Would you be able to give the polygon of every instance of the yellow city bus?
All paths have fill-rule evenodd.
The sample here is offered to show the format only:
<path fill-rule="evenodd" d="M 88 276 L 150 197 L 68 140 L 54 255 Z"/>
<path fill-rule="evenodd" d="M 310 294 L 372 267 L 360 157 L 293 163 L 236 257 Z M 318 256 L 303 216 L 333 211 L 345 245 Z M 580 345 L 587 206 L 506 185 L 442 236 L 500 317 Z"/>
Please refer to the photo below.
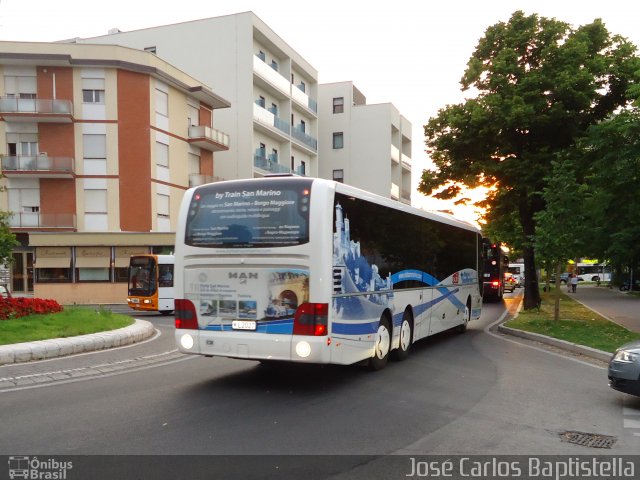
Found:
<path fill-rule="evenodd" d="M 174 255 L 141 254 L 130 256 L 128 279 L 128 292 L 127 303 L 131 309 L 143 311 L 157 311 L 165 315 L 171 314 L 174 310 L 174 290 L 173 286 L 174 260 Z"/>

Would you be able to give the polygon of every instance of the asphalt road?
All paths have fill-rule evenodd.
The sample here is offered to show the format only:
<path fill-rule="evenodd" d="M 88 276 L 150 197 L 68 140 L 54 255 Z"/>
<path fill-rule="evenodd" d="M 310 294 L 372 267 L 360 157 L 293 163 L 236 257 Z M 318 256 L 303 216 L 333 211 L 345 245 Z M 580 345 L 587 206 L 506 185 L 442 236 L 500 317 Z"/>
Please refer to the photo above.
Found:
<path fill-rule="evenodd" d="M 242 470 L 246 478 L 265 478 L 265 460 L 272 472 L 297 474 L 306 478 L 393 478 L 382 473 L 398 474 L 398 466 L 385 460 L 390 453 L 402 462 L 415 455 L 545 455 L 637 454 L 640 450 L 640 399 L 609 390 L 604 366 L 561 354 L 539 345 L 493 333 L 489 327 L 504 313 L 504 303 L 486 304 L 481 321 L 473 322 L 466 334 L 445 333 L 418 343 L 407 361 L 391 363 L 381 372 L 371 372 L 361 367 L 265 367 L 250 361 L 187 356 L 110 373 L 89 376 L 83 381 L 62 381 L 0 393 L 3 433 L 0 437 L 0 455 L 206 455 L 202 457 L 175 457 L 177 462 L 191 460 L 184 467 L 221 468 L 220 462 L 235 472 Z M 611 449 L 595 449 L 566 442 L 566 431 L 612 437 Z M 136 457 L 146 472 L 172 472 L 162 457 Z M 237 454 L 264 455 L 301 455 L 297 457 L 224 457 Z M 112 462 L 102 471 L 124 478 L 116 469 L 119 462 Z M 142 348 L 165 349 L 155 339 Z M 162 341 L 166 341 L 169 326 L 159 325 Z M 342 455 L 328 464 L 321 455 Z M 58 368 L 60 360 L 45 362 L 47 368 Z M 2 366 L 0 376 L 15 372 Z"/>

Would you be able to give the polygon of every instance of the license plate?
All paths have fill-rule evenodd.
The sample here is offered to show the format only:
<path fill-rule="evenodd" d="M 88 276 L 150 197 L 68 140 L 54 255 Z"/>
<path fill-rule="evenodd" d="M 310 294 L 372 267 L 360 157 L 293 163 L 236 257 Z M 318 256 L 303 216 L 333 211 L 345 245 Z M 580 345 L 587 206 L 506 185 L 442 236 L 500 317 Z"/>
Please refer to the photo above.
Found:
<path fill-rule="evenodd" d="M 256 322 L 254 321 L 246 321 L 234 320 L 232 323 L 232 328 L 236 330 L 256 330 Z"/>

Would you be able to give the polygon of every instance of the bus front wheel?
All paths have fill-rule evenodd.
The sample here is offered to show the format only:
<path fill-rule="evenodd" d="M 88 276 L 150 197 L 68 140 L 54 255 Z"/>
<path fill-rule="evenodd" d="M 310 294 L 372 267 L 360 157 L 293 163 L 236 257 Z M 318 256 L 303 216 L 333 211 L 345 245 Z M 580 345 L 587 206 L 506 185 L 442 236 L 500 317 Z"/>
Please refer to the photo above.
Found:
<path fill-rule="evenodd" d="M 369 361 L 369 367 L 373 370 L 379 370 L 385 367 L 387 363 L 390 351 L 391 343 L 391 332 L 388 318 L 384 315 L 380 320 L 380 322 L 375 337 L 374 354 Z"/>

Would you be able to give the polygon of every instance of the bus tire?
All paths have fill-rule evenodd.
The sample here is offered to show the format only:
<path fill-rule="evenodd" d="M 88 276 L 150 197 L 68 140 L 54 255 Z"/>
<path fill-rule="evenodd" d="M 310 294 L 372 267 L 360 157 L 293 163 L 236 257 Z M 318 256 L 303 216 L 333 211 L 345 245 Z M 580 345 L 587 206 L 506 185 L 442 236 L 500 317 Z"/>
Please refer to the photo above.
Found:
<path fill-rule="evenodd" d="M 456 327 L 456 331 L 461 334 L 465 332 L 466 332 L 471 316 L 471 300 L 472 299 L 468 298 L 465 308 L 464 315 L 464 322 Z"/>
<path fill-rule="evenodd" d="M 409 310 L 406 310 L 403 315 L 402 321 L 399 332 L 399 344 L 398 349 L 394 350 L 394 356 L 396 360 L 401 361 L 406 359 L 409 355 L 413 339 L 413 322 L 412 316 Z"/>
<path fill-rule="evenodd" d="M 369 360 L 369 368 L 376 371 L 384 368 L 388 361 L 391 345 L 391 336 L 390 323 L 387 316 L 383 315 L 380 320 L 375 337 L 374 352 L 373 356 Z"/>

